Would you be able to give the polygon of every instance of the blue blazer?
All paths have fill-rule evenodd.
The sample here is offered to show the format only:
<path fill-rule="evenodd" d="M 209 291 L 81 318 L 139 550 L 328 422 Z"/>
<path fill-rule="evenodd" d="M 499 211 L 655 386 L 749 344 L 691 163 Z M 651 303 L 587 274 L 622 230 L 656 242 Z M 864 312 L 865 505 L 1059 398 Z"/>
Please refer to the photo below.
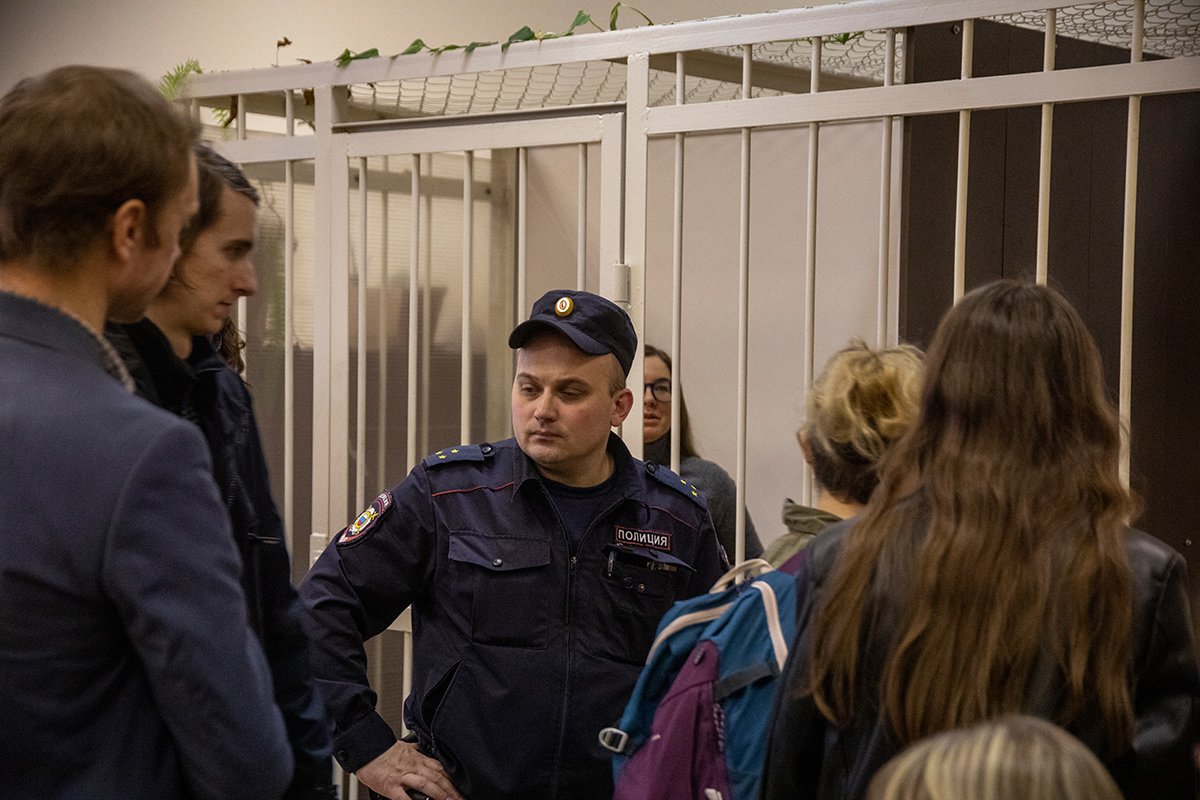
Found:
<path fill-rule="evenodd" d="M 250 629 L 239 579 L 240 562 L 212 476 L 208 450 L 197 428 L 127 392 L 105 369 L 104 349 L 92 333 L 66 315 L 35 302 L 0 291 L 0 721 L 0 798 L 265 798 L 281 796 L 293 772 L 292 757 L 262 650 Z"/>

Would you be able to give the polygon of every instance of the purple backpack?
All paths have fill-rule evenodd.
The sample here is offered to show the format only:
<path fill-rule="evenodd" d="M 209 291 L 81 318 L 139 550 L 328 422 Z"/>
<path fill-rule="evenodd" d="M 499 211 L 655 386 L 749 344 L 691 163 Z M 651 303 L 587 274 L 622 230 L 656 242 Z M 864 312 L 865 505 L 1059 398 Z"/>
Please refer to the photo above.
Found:
<path fill-rule="evenodd" d="M 614 752 L 615 800 L 756 800 L 777 684 L 795 628 L 795 577 L 771 569 L 765 561 L 755 559 L 737 565 L 722 577 L 708 594 L 676 603 L 661 621 L 646 664 L 618 725 L 600 732 L 601 743 Z"/>

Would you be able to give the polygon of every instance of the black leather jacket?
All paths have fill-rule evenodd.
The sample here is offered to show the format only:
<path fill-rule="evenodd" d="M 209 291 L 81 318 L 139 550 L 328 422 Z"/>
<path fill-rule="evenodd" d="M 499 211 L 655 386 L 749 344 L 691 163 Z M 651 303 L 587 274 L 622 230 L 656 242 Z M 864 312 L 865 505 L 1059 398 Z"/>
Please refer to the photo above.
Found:
<path fill-rule="evenodd" d="M 1185 563 L 1178 553 L 1147 534 L 1131 529 L 1125 541 L 1134 577 L 1134 653 L 1133 696 L 1137 728 L 1130 748 L 1122 758 L 1104 760 L 1101 727 L 1097 717 L 1086 713 L 1066 728 L 1102 759 L 1129 800 L 1194 800 L 1198 795 L 1193 753 L 1200 729 L 1200 677 L 1186 590 Z M 794 688 L 807 666 L 811 645 L 808 622 L 845 536 L 854 524 L 852 520 L 830 527 L 813 542 L 797 578 L 802 600 L 798 603 L 799 631 L 781 684 L 762 783 L 764 800 L 857 799 L 864 797 L 872 776 L 899 748 L 877 713 L 861 713 L 848 730 L 834 730 L 816 708 L 810 696 L 796 696 Z M 1048 663 L 1046 673 L 1035 675 L 1025 713 L 1053 720 L 1057 707 L 1057 676 Z"/>
<path fill-rule="evenodd" d="M 230 369 L 205 337 L 194 337 L 192 355 L 185 361 L 176 358 L 162 332 L 149 319 L 130 325 L 108 326 L 106 333 L 133 375 L 139 395 L 199 425 L 210 447 L 216 484 L 230 516 L 234 537 L 243 562 L 242 581 L 251 623 L 262 644 L 272 673 L 276 703 L 282 710 L 297 769 L 284 800 L 311 800 L 333 796 L 331 745 L 324 705 L 315 685 L 302 605 L 291 581 L 291 566 L 281 519 L 272 498 L 266 464 L 249 393 L 241 377 Z"/>

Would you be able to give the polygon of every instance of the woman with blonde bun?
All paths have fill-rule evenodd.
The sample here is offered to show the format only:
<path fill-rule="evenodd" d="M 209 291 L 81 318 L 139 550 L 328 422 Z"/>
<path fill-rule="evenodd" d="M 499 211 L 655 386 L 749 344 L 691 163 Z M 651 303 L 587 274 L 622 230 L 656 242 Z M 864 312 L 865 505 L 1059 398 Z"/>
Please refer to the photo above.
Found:
<path fill-rule="evenodd" d="M 796 435 L 815 479 L 815 508 L 802 505 L 786 498 L 781 515 L 788 532 L 770 544 L 763 557 L 775 566 L 792 570 L 789 560 L 810 543 L 822 529 L 842 519 L 859 515 L 878 482 L 877 466 L 889 446 L 903 434 L 916 418 L 922 377 L 922 351 L 906 344 L 875 351 L 857 338 L 829 359 L 807 396 L 805 422 Z"/>
<path fill-rule="evenodd" d="M 1051 723 L 1031 716 L 1009 715 L 962 729 L 951 730 L 920 740 L 887 763 L 871 782 L 866 800 L 1123 800 L 1112 778 L 1095 756 L 1075 738 Z"/>

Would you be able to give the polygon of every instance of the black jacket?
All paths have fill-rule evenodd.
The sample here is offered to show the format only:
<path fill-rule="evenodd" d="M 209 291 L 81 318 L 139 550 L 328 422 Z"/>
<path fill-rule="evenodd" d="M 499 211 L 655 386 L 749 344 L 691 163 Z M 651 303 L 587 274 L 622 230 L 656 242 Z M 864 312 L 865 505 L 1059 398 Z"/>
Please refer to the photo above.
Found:
<path fill-rule="evenodd" d="M 394 744 L 396 735 L 374 709 L 375 695 L 368 686 L 363 641 L 383 631 L 407 606 L 412 606 L 415 642 L 412 692 L 405 705 L 405 718 L 425 751 L 441 761 L 459 790 L 471 800 L 608 800 L 612 793 L 611 755 L 598 744 L 599 730 L 617 721 L 643 664 L 661 615 L 677 600 L 703 592 L 724 572 L 725 565 L 702 497 L 670 471 L 634 460 L 620 440 L 610 435 L 608 448 L 616 463 L 611 496 L 577 545 L 571 544 L 535 466 L 514 441 L 450 448 L 427 457 L 400 485 L 382 494 L 319 558 L 299 589 L 312 614 L 317 673 L 335 721 L 335 756 L 348 771 L 355 771 Z"/>
<path fill-rule="evenodd" d="M 1134 577 L 1133 654 L 1134 661 L 1133 692 L 1136 729 L 1131 750 L 1118 759 L 1104 759 L 1100 719 L 1087 712 L 1066 728 L 1101 758 L 1128 800 L 1196 800 L 1197 780 L 1192 751 L 1200 731 L 1200 680 L 1187 595 L 1184 561 L 1178 553 L 1147 534 L 1131 529 L 1125 541 Z M 849 730 L 834 730 L 816 708 L 810 696 L 796 696 L 794 689 L 807 667 L 811 645 L 808 622 L 845 537 L 853 525 L 852 519 L 830 527 L 808 547 L 809 557 L 799 573 L 798 634 L 781 685 L 765 767 L 762 796 L 766 800 L 805 800 L 809 798 L 857 800 L 864 796 L 873 774 L 899 750 L 884 721 L 875 713 L 862 713 Z M 1058 677 L 1048 665 L 1034 677 L 1025 713 L 1053 720 L 1057 712 Z"/>
<path fill-rule="evenodd" d="M 285 800 L 331 796 L 331 745 L 324 705 L 314 682 L 303 608 L 293 584 L 283 525 L 271 495 L 268 472 L 249 393 L 242 379 L 228 367 L 205 337 L 194 337 L 192 353 L 185 362 L 175 356 L 162 332 L 147 319 L 133 325 L 109 326 L 106 333 L 128 366 L 140 393 L 156 404 L 200 425 L 212 454 L 214 477 L 228 512 L 243 566 L 242 581 L 252 627 L 263 644 L 274 682 L 276 702 L 283 713 L 296 764 L 296 773 Z"/>

